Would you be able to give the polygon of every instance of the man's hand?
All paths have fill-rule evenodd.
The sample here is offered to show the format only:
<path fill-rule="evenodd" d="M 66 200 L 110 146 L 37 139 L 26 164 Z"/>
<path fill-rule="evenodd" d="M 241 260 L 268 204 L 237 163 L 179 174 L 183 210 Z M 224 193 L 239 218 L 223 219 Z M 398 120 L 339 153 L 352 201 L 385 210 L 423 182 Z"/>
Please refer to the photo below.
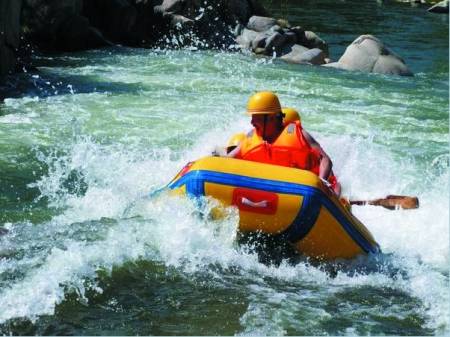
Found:
<path fill-rule="evenodd" d="M 217 145 L 211 153 L 212 156 L 221 157 L 222 157 L 226 156 L 226 152 L 225 148 L 218 146 Z"/>

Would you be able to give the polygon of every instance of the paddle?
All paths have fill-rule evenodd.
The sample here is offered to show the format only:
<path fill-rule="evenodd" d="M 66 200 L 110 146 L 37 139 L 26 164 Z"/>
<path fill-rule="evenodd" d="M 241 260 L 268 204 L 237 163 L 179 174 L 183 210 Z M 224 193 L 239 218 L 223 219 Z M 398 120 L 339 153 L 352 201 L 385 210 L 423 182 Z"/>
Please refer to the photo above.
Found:
<path fill-rule="evenodd" d="M 384 198 L 377 199 L 371 200 L 351 200 L 349 201 L 351 205 L 370 205 L 381 206 L 391 210 L 400 209 L 398 208 L 407 209 L 414 209 L 419 207 L 419 201 L 417 197 L 404 196 L 396 195 L 389 195 Z"/>

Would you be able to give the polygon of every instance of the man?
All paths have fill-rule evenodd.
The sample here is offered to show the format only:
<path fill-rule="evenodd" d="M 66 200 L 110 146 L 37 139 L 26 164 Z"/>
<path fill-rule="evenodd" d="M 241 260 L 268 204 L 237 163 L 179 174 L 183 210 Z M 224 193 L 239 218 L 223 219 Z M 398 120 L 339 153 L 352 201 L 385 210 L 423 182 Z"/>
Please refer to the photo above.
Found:
<path fill-rule="evenodd" d="M 241 159 L 297 168 L 311 171 L 317 174 L 321 178 L 323 182 L 332 187 L 336 194 L 340 195 L 340 185 L 332 173 L 332 163 L 329 157 L 319 144 L 307 131 L 302 128 L 301 123 L 289 123 L 284 126 L 283 119 L 284 115 L 278 98 L 273 92 L 267 91 L 263 91 L 257 93 L 250 97 L 247 106 L 247 112 L 251 117 L 251 123 L 254 127 L 233 151 L 230 152 L 227 156 Z"/>

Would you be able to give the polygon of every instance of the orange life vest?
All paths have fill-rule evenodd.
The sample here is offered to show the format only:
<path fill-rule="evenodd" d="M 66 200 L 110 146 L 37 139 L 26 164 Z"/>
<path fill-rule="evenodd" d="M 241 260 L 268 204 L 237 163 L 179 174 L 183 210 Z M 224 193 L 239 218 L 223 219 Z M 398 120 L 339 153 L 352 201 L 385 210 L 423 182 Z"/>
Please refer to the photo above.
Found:
<path fill-rule="evenodd" d="M 297 168 L 311 171 L 319 175 L 320 155 L 318 151 L 312 148 L 303 135 L 301 124 L 297 122 L 286 125 L 281 133 L 272 145 L 265 141 L 259 136 L 254 129 L 248 133 L 246 138 L 242 141 L 240 150 L 236 157 L 241 159 Z"/>

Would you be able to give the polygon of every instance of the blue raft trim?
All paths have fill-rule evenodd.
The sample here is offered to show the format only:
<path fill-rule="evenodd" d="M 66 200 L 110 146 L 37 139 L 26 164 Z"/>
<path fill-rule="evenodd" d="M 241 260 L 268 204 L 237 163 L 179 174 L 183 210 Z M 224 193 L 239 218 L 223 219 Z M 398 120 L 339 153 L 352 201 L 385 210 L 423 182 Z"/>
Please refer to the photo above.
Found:
<path fill-rule="evenodd" d="M 315 223 L 320 212 L 320 206 L 323 205 L 336 219 L 353 240 L 367 253 L 377 253 L 380 251 L 378 245 L 373 245 L 359 232 L 342 212 L 320 189 L 306 185 L 238 175 L 234 174 L 205 170 L 194 170 L 187 173 L 179 179 L 169 184 L 167 188 L 174 189 L 186 184 L 186 191 L 189 196 L 199 197 L 205 195 L 204 187 L 204 183 L 207 182 L 239 187 L 258 189 L 276 193 L 299 195 L 304 196 L 304 201 L 300 210 L 293 222 L 281 235 L 286 236 L 289 241 L 296 242 L 306 236 Z"/>

